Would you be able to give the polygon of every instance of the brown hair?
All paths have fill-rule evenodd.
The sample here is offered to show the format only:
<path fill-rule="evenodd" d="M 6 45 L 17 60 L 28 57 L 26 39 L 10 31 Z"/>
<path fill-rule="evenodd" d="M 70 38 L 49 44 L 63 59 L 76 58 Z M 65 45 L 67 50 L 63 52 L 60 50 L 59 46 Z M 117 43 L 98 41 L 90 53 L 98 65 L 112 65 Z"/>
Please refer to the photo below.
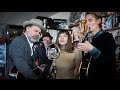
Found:
<path fill-rule="evenodd" d="M 59 48 L 60 46 L 58 39 L 60 34 L 65 33 L 68 35 L 68 39 L 67 43 L 65 47 L 65 51 L 71 53 L 73 52 L 74 48 L 73 44 L 72 43 L 72 38 L 70 34 L 67 30 L 63 30 L 59 31 L 59 32 L 56 39 L 56 43 L 58 46 Z"/>

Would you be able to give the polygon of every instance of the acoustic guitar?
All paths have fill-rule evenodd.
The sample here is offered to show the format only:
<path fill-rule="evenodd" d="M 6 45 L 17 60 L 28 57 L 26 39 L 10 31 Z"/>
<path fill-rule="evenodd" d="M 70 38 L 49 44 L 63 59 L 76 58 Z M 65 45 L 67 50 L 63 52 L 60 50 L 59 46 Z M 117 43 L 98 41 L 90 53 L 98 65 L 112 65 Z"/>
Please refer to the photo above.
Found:
<path fill-rule="evenodd" d="M 83 79 L 87 79 L 88 73 L 89 68 L 92 57 L 92 56 L 87 53 L 87 54 L 84 55 L 82 61 L 80 65 L 80 77 L 78 78 Z"/>
<path fill-rule="evenodd" d="M 82 57 L 83 55 L 82 60 L 82 61 L 80 65 L 80 78 L 83 79 L 87 79 L 88 73 L 89 68 L 92 57 L 90 53 L 88 52 L 89 53 L 82 52 Z M 91 44 L 93 36 L 91 32 L 88 32 L 85 37 L 83 41 L 82 40 L 83 44 L 85 41 L 89 41 Z"/>

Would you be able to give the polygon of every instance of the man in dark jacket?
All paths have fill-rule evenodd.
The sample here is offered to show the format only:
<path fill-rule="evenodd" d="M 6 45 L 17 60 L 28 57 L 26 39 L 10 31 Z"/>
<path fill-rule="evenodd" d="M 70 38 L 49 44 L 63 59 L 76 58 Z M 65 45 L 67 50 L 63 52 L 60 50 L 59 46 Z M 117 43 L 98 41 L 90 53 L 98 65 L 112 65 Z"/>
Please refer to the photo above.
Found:
<path fill-rule="evenodd" d="M 88 79 L 107 79 L 105 80 L 111 79 L 115 79 L 116 71 L 116 65 L 115 52 L 116 46 L 115 41 L 111 33 L 107 32 L 105 32 L 105 31 L 101 29 L 101 24 L 100 13 L 98 12 L 89 12 L 88 14 L 87 12 L 86 18 L 87 22 L 87 26 L 90 27 L 90 31 L 93 36 L 91 44 L 89 41 L 84 41 L 83 43 L 79 43 L 78 46 L 79 49 L 84 52 L 83 56 L 83 60 L 87 59 L 86 58 L 85 55 L 89 54 L 91 58 L 87 58 L 91 60 L 90 63 L 88 71 Z M 81 78 L 82 80 L 82 77 Z"/>
<path fill-rule="evenodd" d="M 34 61 L 38 61 L 36 62 L 39 66 L 42 65 L 46 65 L 42 67 L 44 67 L 42 75 L 42 79 L 47 79 L 48 78 L 49 80 L 50 76 L 49 78 L 50 73 L 50 69 L 52 62 L 53 61 L 48 59 L 46 50 L 48 46 L 48 45 L 52 44 L 52 41 L 53 37 L 49 34 L 51 33 L 47 32 L 45 33 L 44 33 L 40 40 L 41 43 L 36 47 L 35 52 L 33 58 Z"/>
<path fill-rule="evenodd" d="M 39 40 L 41 36 L 42 32 L 46 31 L 46 30 L 43 26 L 43 24 L 41 20 L 36 19 L 32 19 L 29 21 L 25 21 L 23 24 L 24 29 L 24 33 L 22 35 L 15 38 L 10 45 L 9 50 L 9 54 L 8 67 L 8 71 L 10 71 L 12 67 L 16 66 L 15 67 L 17 68 L 17 72 L 18 71 L 27 79 L 36 79 L 37 77 L 37 76 L 33 71 L 34 66 L 35 68 L 35 63 L 36 62 L 32 61 L 33 50 L 32 48 L 34 43 L 39 41 Z"/>

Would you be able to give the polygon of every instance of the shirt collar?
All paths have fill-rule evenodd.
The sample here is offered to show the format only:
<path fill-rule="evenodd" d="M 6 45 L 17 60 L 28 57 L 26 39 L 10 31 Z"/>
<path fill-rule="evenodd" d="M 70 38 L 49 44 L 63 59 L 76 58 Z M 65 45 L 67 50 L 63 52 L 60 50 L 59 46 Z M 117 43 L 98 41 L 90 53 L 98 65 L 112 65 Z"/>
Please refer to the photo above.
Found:
<path fill-rule="evenodd" d="M 30 46 L 33 46 L 33 43 L 31 42 L 30 41 L 25 33 L 24 33 Z"/>
<path fill-rule="evenodd" d="M 32 51 L 33 44 L 34 43 L 30 42 L 26 34 L 24 33 L 30 46 L 31 50 L 31 57 L 33 54 L 33 49 Z"/>
<path fill-rule="evenodd" d="M 105 31 L 101 29 L 101 30 L 97 32 L 93 38 L 96 38 L 100 35 L 105 32 Z"/>

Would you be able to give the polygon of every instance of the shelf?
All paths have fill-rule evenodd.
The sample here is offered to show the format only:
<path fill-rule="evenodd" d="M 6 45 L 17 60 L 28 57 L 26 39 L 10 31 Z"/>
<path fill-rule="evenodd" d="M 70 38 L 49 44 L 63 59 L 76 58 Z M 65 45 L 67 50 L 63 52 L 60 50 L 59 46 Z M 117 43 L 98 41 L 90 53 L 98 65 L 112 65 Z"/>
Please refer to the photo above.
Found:
<path fill-rule="evenodd" d="M 105 31 L 109 31 L 116 30 L 120 29 L 120 27 L 112 27 L 114 28 L 106 29 L 105 30 Z"/>
<path fill-rule="evenodd" d="M 102 15 L 101 17 L 107 18 L 111 15 L 113 14 L 108 14 L 106 15 Z"/>

